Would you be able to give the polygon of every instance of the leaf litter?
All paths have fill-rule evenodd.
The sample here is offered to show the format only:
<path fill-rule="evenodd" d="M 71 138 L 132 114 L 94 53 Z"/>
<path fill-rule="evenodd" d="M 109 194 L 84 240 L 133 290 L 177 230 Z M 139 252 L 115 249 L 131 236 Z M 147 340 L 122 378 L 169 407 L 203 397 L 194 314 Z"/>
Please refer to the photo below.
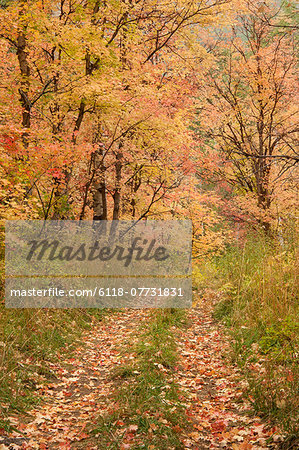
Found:
<path fill-rule="evenodd" d="M 61 359 L 58 364 L 49 363 L 49 367 L 58 378 L 45 386 L 39 386 L 39 394 L 42 398 L 41 404 L 35 408 L 26 416 L 14 416 L 9 418 L 15 430 L 9 433 L 4 431 L 0 437 L 0 450 L 12 449 L 60 449 L 83 448 L 92 450 L 99 448 L 96 440 L 89 435 L 88 424 L 96 424 L 98 417 L 105 415 L 118 406 L 110 403 L 111 393 L 115 387 L 115 380 L 110 375 L 116 367 L 124 364 L 124 359 L 121 349 L 131 344 L 135 337 L 137 326 L 148 318 L 148 310 L 122 310 L 110 316 L 83 335 L 83 345 L 77 348 L 73 357 L 65 360 Z M 189 326 L 176 332 L 179 355 L 179 361 L 172 374 L 172 378 L 181 388 L 185 395 L 182 399 L 190 427 L 185 430 L 178 428 L 181 438 L 182 448 L 199 449 L 223 449 L 244 450 L 270 448 L 278 448 L 279 443 L 283 438 L 276 427 L 265 424 L 260 417 L 250 415 L 249 404 L 241 397 L 247 384 L 241 377 L 238 367 L 228 362 L 223 353 L 229 349 L 229 339 L 220 325 L 212 319 L 213 304 L 209 301 L 203 301 L 188 312 Z M 131 425 L 130 431 L 133 436 L 138 430 L 137 426 Z M 134 438 L 130 444 L 124 444 L 123 448 L 134 448 Z M 151 427 L 150 432 L 154 433 L 155 429 Z"/>

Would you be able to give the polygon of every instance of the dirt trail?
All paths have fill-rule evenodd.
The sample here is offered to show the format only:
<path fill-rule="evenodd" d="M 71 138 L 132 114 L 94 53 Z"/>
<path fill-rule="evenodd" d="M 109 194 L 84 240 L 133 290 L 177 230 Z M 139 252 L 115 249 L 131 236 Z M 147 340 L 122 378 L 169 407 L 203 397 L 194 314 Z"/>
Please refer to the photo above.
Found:
<path fill-rule="evenodd" d="M 51 367 L 57 376 L 57 380 L 43 388 L 43 404 L 30 411 L 29 419 L 13 418 L 15 425 L 22 433 L 14 432 L 7 436 L 0 437 L 0 450 L 11 449 L 70 449 L 77 448 L 90 450 L 99 448 L 96 443 L 87 433 L 89 423 L 96 423 L 97 416 L 106 414 L 113 406 L 108 403 L 115 385 L 110 375 L 114 368 L 125 362 L 121 348 L 125 348 L 136 335 L 136 329 L 142 320 L 147 321 L 149 312 L 144 310 L 129 310 L 115 313 L 84 335 L 84 347 L 78 349 L 74 358 L 69 359 Z M 276 429 L 267 429 L 259 417 L 249 417 L 248 405 L 240 399 L 242 390 L 246 385 L 238 380 L 238 369 L 223 358 L 223 352 L 229 345 L 229 339 L 212 318 L 212 300 L 202 302 L 188 313 L 189 319 L 189 328 L 177 331 L 180 359 L 172 377 L 186 393 L 187 400 L 183 400 L 190 423 L 190 430 L 186 434 L 182 429 L 182 448 L 203 449 L 223 449 L 243 450 L 267 448 L 276 448 L 276 444 L 269 444 L 269 437 L 274 435 L 274 440 L 280 441 Z"/>
<path fill-rule="evenodd" d="M 50 365 L 58 379 L 43 388 L 43 404 L 30 411 L 29 418 L 11 418 L 11 422 L 24 434 L 14 432 L 7 436 L 0 436 L 0 449 L 66 449 L 73 448 L 76 444 L 80 444 L 80 448 L 94 448 L 86 432 L 86 427 L 88 423 L 95 421 L 98 415 L 106 412 L 109 407 L 107 400 L 113 384 L 110 375 L 112 370 L 124 361 L 119 349 L 129 341 L 131 335 L 136 329 L 136 323 L 148 316 L 145 311 L 130 310 L 113 314 L 83 336 L 84 347 L 78 349 L 74 358 L 62 361 L 60 365 Z"/>
<path fill-rule="evenodd" d="M 179 342 L 181 358 L 179 370 L 176 374 L 176 380 L 185 390 L 189 398 L 187 405 L 187 414 L 193 425 L 193 431 L 185 438 L 184 443 L 185 448 L 202 449 L 213 448 L 238 449 L 243 450 L 267 448 L 278 448 L 273 440 L 279 442 L 280 436 L 275 428 L 267 428 L 259 417 L 250 416 L 248 403 L 241 399 L 242 392 L 247 386 L 246 381 L 240 381 L 237 367 L 228 363 L 227 359 L 224 359 L 224 353 L 229 347 L 229 339 L 220 325 L 212 319 L 213 302 L 210 297 L 189 312 L 190 327 L 186 330 L 181 332 Z"/>

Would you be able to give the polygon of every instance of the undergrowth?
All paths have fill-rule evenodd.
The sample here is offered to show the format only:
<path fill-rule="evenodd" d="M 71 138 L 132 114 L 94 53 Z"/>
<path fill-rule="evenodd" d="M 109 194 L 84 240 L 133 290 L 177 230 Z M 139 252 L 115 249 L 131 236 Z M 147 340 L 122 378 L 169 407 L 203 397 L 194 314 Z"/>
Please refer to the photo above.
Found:
<path fill-rule="evenodd" d="M 56 378 L 55 371 L 50 368 L 49 362 L 55 362 L 63 355 L 70 355 L 75 346 L 79 345 L 80 334 L 91 325 L 93 320 L 100 320 L 104 313 L 103 311 L 89 310 L 41 310 L 23 309 L 17 310 L 7 309 L 0 303 L 0 428 L 10 431 L 11 427 L 8 417 L 15 413 L 21 413 L 41 401 L 37 390 L 39 386 Z"/>
<path fill-rule="evenodd" d="M 224 321 L 232 334 L 232 349 L 233 358 L 241 368 L 248 381 L 248 390 L 246 394 L 254 410 L 267 419 L 278 425 L 285 433 L 290 446 L 285 448 L 295 448 L 298 443 L 298 352 L 298 266 L 295 246 L 278 243 L 256 234 L 248 238 L 244 246 L 230 245 L 225 254 L 216 261 L 218 282 L 221 287 L 221 300 L 216 306 L 214 315 L 216 319 Z"/>

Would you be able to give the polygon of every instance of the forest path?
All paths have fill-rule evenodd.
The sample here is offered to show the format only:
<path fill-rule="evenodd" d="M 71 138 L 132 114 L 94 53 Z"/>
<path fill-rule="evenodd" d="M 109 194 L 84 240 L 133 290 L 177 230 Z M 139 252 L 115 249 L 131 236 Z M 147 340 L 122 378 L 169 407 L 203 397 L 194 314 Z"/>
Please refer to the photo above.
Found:
<path fill-rule="evenodd" d="M 74 357 L 63 360 L 58 364 L 50 364 L 50 368 L 56 375 L 57 379 L 45 386 L 41 387 L 43 401 L 41 405 L 29 411 L 29 417 L 11 417 L 10 421 L 21 433 L 15 431 L 8 436 L 0 438 L 0 449 L 70 449 L 72 444 L 83 442 L 88 436 L 86 429 L 87 424 L 97 420 L 98 415 L 106 412 L 109 407 L 107 400 L 113 384 L 113 380 L 110 375 L 114 368 L 123 363 L 121 348 L 128 344 L 138 322 L 147 317 L 147 312 L 143 310 L 129 310 L 114 313 L 105 318 L 82 336 L 84 345 L 76 350 Z M 82 444 L 80 448 L 90 448 L 90 444 L 86 447 Z"/>
<path fill-rule="evenodd" d="M 268 448 L 277 448 L 275 442 L 280 440 L 277 429 L 268 427 L 262 422 L 261 418 L 250 414 L 250 404 L 242 398 L 242 394 L 247 387 L 247 383 L 240 378 L 240 373 L 237 366 L 229 363 L 225 355 L 230 346 L 229 338 L 220 324 L 215 322 L 212 315 L 216 295 L 212 293 L 197 304 L 188 314 L 190 326 L 185 330 L 180 331 L 179 345 L 180 349 L 180 368 L 176 374 L 176 380 L 185 391 L 189 399 L 186 405 L 186 412 L 193 426 L 193 430 L 189 434 L 184 441 L 184 448 L 200 449 L 217 448 L 241 450 Z"/>
<path fill-rule="evenodd" d="M 95 424 L 99 415 L 104 416 L 115 406 L 110 398 L 116 383 L 112 376 L 114 368 L 126 364 L 126 359 L 130 353 L 124 353 L 138 336 L 138 328 L 143 322 L 146 326 L 150 313 L 146 310 L 124 310 L 108 316 L 84 335 L 84 346 L 77 349 L 75 357 L 50 367 L 57 374 L 57 380 L 43 388 L 43 403 L 29 412 L 28 418 L 12 418 L 15 425 L 22 433 L 16 431 L 7 436 L 0 438 L 0 450 L 13 449 L 60 449 L 83 448 L 88 450 L 102 448 L 88 433 L 89 424 Z M 248 412 L 248 404 L 240 398 L 247 383 L 240 381 L 237 367 L 228 363 L 223 354 L 229 346 L 229 338 L 212 318 L 213 300 L 209 298 L 200 302 L 192 309 L 188 311 L 188 326 L 175 330 L 179 359 L 171 376 L 186 395 L 182 400 L 190 426 L 185 429 L 178 429 L 182 446 L 175 448 L 208 449 L 223 449 L 243 450 L 267 448 L 276 448 L 275 440 L 280 441 L 276 430 L 267 428 L 259 417 L 250 416 Z M 134 449 L 138 440 L 138 430 L 134 430 L 120 446 L 114 446 L 113 441 L 108 448 Z"/>

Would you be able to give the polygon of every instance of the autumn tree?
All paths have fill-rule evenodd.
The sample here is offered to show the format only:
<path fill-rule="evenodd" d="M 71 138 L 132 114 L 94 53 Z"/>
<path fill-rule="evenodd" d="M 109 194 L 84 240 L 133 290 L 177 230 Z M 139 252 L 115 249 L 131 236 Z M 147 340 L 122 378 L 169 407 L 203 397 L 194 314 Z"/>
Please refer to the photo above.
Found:
<path fill-rule="evenodd" d="M 22 180 L 25 202 L 32 196 L 38 198 L 40 215 L 45 218 L 92 218 L 97 219 L 128 217 L 143 218 L 154 211 L 158 202 L 169 203 L 195 164 L 192 137 L 188 128 L 192 114 L 194 94 L 194 71 L 201 69 L 206 53 L 196 36 L 206 26 L 223 19 L 225 13 L 229 14 L 230 2 L 219 0 L 212 2 L 125 1 L 101 2 L 96 0 L 67 2 L 63 0 L 57 1 L 6 1 L 1 13 L 1 28 L 3 85 L 0 101 L 3 108 L 2 137 L 2 156 L 6 173 L 11 184 L 16 182 L 16 177 Z"/>
<path fill-rule="evenodd" d="M 214 172 L 233 186 L 236 192 L 242 192 L 255 201 L 256 207 L 253 212 L 267 231 L 270 227 L 270 215 L 271 206 L 280 187 L 286 177 L 291 177 L 299 158 L 296 148 L 296 139 L 298 131 L 298 110 L 296 104 L 297 87 L 296 70 L 296 56 L 292 29 L 275 31 L 271 25 L 275 17 L 275 7 L 271 8 L 260 2 L 249 2 L 247 13 L 240 15 L 236 24 L 232 28 L 230 35 L 223 35 L 221 45 L 214 49 L 215 63 L 208 73 L 201 91 L 200 107 L 201 137 L 204 141 L 204 146 L 217 160 L 217 167 Z"/>

